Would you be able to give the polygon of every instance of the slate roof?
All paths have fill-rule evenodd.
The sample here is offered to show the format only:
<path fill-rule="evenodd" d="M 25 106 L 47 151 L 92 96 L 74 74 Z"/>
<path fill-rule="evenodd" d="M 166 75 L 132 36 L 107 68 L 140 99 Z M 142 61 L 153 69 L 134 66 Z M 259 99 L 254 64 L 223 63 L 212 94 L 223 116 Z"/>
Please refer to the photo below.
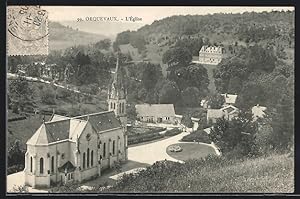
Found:
<path fill-rule="evenodd" d="M 65 164 L 58 168 L 58 171 L 61 172 L 65 172 L 70 173 L 68 172 L 72 172 L 77 168 L 69 161 L 68 160 Z"/>
<path fill-rule="evenodd" d="M 237 96 L 238 95 L 226 94 L 222 94 L 220 95 L 224 96 L 225 102 L 227 104 L 234 104 L 236 102 Z"/>
<path fill-rule="evenodd" d="M 135 106 L 136 110 L 138 116 L 149 116 L 160 117 L 164 117 L 169 116 L 167 117 L 174 116 L 175 118 L 175 112 L 174 105 L 172 104 L 138 104 Z"/>
<path fill-rule="evenodd" d="M 105 111 L 107 112 L 102 112 L 98 113 L 75 117 L 75 118 L 83 120 L 89 121 L 93 127 L 97 130 L 97 132 L 103 131 L 115 128 L 121 127 L 121 123 L 115 116 L 114 112 L 112 111 Z"/>
<path fill-rule="evenodd" d="M 49 144 L 57 141 L 64 140 L 68 140 L 70 139 L 74 141 L 79 137 L 88 123 L 98 132 L 104 131 L 115 128 L 122 127 L 120 120 L 117 119 L 113 111 L 108 111 L 104 112 L 96 113 L 69 118 L 61 116 L 53 117 L 51 121 L 43 123 L 40 127 L 34 134 L 27 142 L 26 144 L 33 145 L 40 145 Z"/>

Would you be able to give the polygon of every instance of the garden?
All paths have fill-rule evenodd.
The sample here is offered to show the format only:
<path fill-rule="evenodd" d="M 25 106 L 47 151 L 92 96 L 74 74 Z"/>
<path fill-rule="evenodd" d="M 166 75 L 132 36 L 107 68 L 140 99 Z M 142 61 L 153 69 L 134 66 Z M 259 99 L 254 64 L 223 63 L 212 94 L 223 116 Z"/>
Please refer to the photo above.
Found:
<path fill-rule="evenodd" d="M 191 143 L 179 143 L 177 144 L 171 145 L 167 147 L 167 154 L 176 159 L 179 160 L 185 161 L 191 159 L 200 159 L 204 158 L 209 155 L 213 155 L 215 154 L 215 150 L 210 146 L 204 145 L 205 144 Z"/>

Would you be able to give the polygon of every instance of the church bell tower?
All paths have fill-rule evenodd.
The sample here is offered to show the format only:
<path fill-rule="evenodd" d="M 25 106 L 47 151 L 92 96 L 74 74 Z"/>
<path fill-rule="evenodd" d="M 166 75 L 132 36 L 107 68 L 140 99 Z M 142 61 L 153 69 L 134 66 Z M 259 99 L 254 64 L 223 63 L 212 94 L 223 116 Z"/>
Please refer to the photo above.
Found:
<path fill-rule="evenodd" d="M 108 105 L 108 110 L 110 111 L 114 111 L 116 117 L 120 120 L 123 127 L 124 132 L 125 152 L 125 159 L 127 160 L 128 157 L 127 154 L 127 125 L 126 102 L 127 100 L 127 90 L 124 84 L 124 79 L 122 75 L 121 71 L 119 68 L 119 57 L 117 54 L 117 59 L 115 73 L 112 81 L 108 89 L 108 95 L 107 99 Z"/>

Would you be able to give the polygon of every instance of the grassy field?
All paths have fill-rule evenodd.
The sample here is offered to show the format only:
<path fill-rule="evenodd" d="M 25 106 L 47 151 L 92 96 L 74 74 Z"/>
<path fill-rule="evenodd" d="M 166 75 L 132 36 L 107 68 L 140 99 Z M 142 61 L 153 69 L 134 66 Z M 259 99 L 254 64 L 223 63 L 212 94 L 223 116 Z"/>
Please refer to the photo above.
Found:
<path fill-rule="evenodd" d="M 215 154 L 215 152 L 213 148 L 209 146 L 203 144 L 193 143 L 181 143 L 177 144 L 173 144 L 179 146 L 183 149 L 181 152 L 170 152 L 168 148 L 174 145 L 170 145 L 166 150 L 167 154 L 176 159 L 184 161 L 191 159 L 200 159 L 205 157 L 210 154 Z"/>
<path fill-rule="evenodd" d="M 190 160 L 183 164 L 171 162 L 162 162 L 147 168 L 147 170 L 140 172 L 139 175 L 125 177 L 122 181 L 110 191 L 127 192 L 176 192 L 207 193 L 289 193 L 294 192 L 294 157 L 289 157 L 285 154 L 282 155 L 274 154 L 264 157 L 242 160 L 227 160 L 221 157 L 212 158 L 207 160 Z"/>

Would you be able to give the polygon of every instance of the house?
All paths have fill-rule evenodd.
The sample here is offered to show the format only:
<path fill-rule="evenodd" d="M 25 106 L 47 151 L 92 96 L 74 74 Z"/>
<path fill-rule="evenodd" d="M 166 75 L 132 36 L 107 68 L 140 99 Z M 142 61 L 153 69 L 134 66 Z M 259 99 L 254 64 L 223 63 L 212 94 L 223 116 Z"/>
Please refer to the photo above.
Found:
<path fill-rule="evenodd" d="M 157 123 L 176 124 L 177 124 L 180 122 L 176 119 L 174 105 L 172 104 L 138 104 L 135 106 L 137 115 L 137 119 L 142 122 Z"/>
<path fill-rule="evenodd" d="M 223 96 L 225 101 L 224 106 L 230 105 L 234 105 L 236 101 L 237 97 L 238 96 L 234 94 L 230 94 L 224 93 L 226 94 L 221 94 L 221 96 Z"/>
<path fill-rule="evenodd" d="M 125 109 L 126 105 L 126 90 L 123 86 L 118 76 L 118 60 L 117 62 L 116 73 L 110 86 L 107 99 L 109 106 L 107 111 L 72 117 L 67 117 L 53 114 L 50 121 L 44 122 L 41 125 L 27 142 L 27 150 L 25 156 L 25 167 L 24 171 L 25 177 L 25 184 L 35 188 L 40 187 L 49 187 L 54 184 L 60 183 L 64 184 L 74 181 L 81 182 L 97 176 L 101 176 L 102 171 L 113 166 L 116 162 L 123 162 L 128 159 L 127 144 L 127 118 Z"/>
<path fill-rule="evenodd" d="M 222 60 L 224 56 L 225 52 L 223 47 L 217 46 L 210 46 L 204 45 L 206 46 L 202 46 L 199 52 L 199 62 L 202 64 L 218 65 Z"/>
<path fill-rule="evenodd" d="M 229 105 L 220 109 L 207 109 L 207 123 L 210 124 L 215 123 L 217 120 L 218 119 L 223 117 L 228 120 L 232 120 L 233 118 L 238 116 L 238 108 L 237 108 L 232 105 Z"/>
<path fill-rule="evenodd" d="M 199 123 L 200 119 L 198 118 L 191 117 L 191 120 L 193 124 L 192 130 L 195 131 L 198 129 L 199 125 Z"/>
<path fill-rule="evenodd" d="M 210 107 L 209 105 L 208 107 L 208 100 L 204 99 L 202 99 L 200 103 L 201 107 L 202 107 L 206 109 Z"/>
<path fill-rule="evenodd" d="M 264 112 L 267 108 L 263 106 L 260 106 L 258 103 L 255 107 L 254 105 L 251 110 L 253 115 L 253 121 L 255 121 L 259 118 L 263 118 L 265 116 L 265 112 Z"/>

